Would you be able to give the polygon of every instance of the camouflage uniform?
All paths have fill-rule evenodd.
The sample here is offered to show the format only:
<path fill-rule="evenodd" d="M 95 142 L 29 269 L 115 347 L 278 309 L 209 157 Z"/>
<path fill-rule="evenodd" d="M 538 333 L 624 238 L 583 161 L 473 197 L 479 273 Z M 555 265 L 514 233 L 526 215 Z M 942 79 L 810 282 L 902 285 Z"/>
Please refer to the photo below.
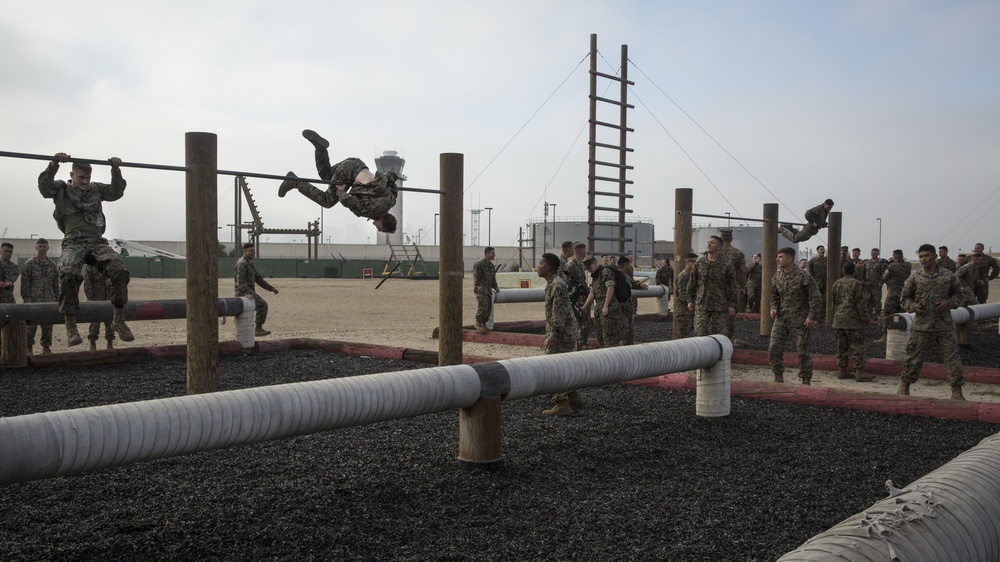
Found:
<path fill-rule="evenodd" d="M 675 292 L 674 308 L 673 312 L 677 323 L 679 338 L 686 338 L 694 336 L 694 312 L 688 310 L 687 305 L 689 301 L 687 292 L 691 273 L 684 269 L 677 277 Z"/>
<path fill-rule="evenodd" d="M 783 376 L 784 368 L 783 357 L 786 341 L 790 338 L 794 339 L 800 364 L 800 377 L 804 383 L 809 383 L 813 373 L 813 365 L 809 347 L 811 332 L 804 324 L 807 319 L 817 320 L 821 310 L 820 294 L 814 278 L 807 272 L 795 267 L 789 273 L 778 267 L 772 280 L 770 309 L 778 312 L 770 333 L 769 353 L 770 365 L 776 377 Z"/>
<path fill-rule="evenodd" d="M 557 274 L 548 280 L 545 290 L 546 344 L 545 354 L 554 354 L 570 352 L 574 351 L 579 335 L 577 320 L 574 312 L 575 306 L 570 296 L 566 282 Z M 558 403 L 568 400 L 570 391 L 565 391 L 552 395 L 553 402 Z"/>
<path fill-rule="evenodd" d="M 473 267 L 473 278 L 474 290 L 477 300 L 477 308 L 475 319 L 477 323 L 485 326 L 489 320 L 492 311 L 493 301 L 492 294 L 498 287 L 496 279 L 496 271 L 491 261 L 484 258 L 475 263 Z"/>
<path fill-rule="evenodd" d="M 667 260 L 667 266 L 657 269 L 655 277 L 656 284 L 668 288 L 673 285 L 673 279 L 674 275 L 673 268 Z"/>
<path fill-rule="evenodd" d="M 54 261 L 50 259 L 40 260 L 34 257 L 25 262 L 22 271 L 20 291 L 23 303 L 57 302 L 59 294 L 58 270 Z M 41 337 L 40 342 L 43 347 L 50 347 L 52 343 L 52 324 L 41 326 Z M 30 323 L 27 328 L 27 343 L 29 348 L 34 345 L 38 324 Z"/>
<path fill-rule="evenodd" d="M 360 172 L 369 167 L 359 158 L 348 158 L 331 167 L 328 150 L 317 147 L 315 153 L 316 167 L 320 178 L 334 183 L 324 190 L 305 182 L 296 182 L 295 186 L 303 195 L 326 208 L 330 208 L 336 205 L 340 199 L 336 184 L 352 185 Z"/>
<path fill-rule="evenodd" d="M 105 301 L 109 300 L 109 292 L 106 282 L 106 277 L 96 268 L 88 265 L 84 267 L 83 271 L 84 275 L 84 292 L 88 301 Z M 95 342 L 99 339 L 101 322 L 93 322 L 89 324 L 88 339 L 91 342 Z M 104 321 L 105 333 L 105 339 L 109 344 L 115 340 L 115 336 L 110 321 Z"/>
<path fill-rule="evenodd" d="M 954 388 L 962 386 L 964 382 L 955 329 L 950 310 L 959 306 L 959 282 L 956 276 L 947 270 L 939 270 L 934 276 L 922 270 L 907 278 L 902 289 L 900 304 L 904 310 L 916 313 L 916 304 L 922 304 L 925 312 L 916 314 L 906 350 L 906 356 L 900 381 L 911 384 L 917 381 L 925 356 L 933 345 L 937 346 L 943 358 L 949 384 Z M 943 300 L 948 300 L 949 310 L 943 313 L 936 311 L 936 304 Z"/>
<path fill-rule="evenodd" d="M 843 277 L 834 283 L 832 290 L 832 305 L 834 309 L 834 315 L 832 326 L 836 331 L 838 343 L 837 358 L 838 365 L 842 371 L 848 370 L 848 355 L 849 351 L 856 371 L 864 368 L 865 358 L 864 340 L 863 335 L 870 321 L 869 315 L 865 304 L 863 287 L 860 281 L 852 277 Z"/>
<path fill-rule="evenodd" d="M 265 323 L 268 312 L 267 302 L 255 291 L 255 284 L 273 293 L 274 288 L 259 274 L 251 260 L 242 257 L 236 262 L 235 271 L 235 283 L 234 292 L 236 297 L 252 297 L 255 302 L 255 322 L 259 327 Z"/>
<path fill-rule="evenodd" d="M 745 254 L 739 249 L 725 243 L 719 252 L 719 258 L 727 261 L 732 265 L 737 282 L 736 303 L 735 309 L 738 313 L 742 308 L 741 304 L 745 304 L 744 299 L 741 295 L 740 289 L 745 289 L 745 284 L 740 284 L 741 278 L 741 270 L 745 263 Z M 736 317 L 735 316 L 727 316 L 727 330 L 725 334 L 731 341 L 735 341 L 735 323 Z"/>
<path fill-rule="evenodd" d="M 976 296 L 979 304 L 983 304 L 987 302 L 989 293 L 989 285 L 990 281 L 997 278 L 1000 273 L 1000 263 L 993 257 L 984 253 L 981 263 L 978 267 L 979 278 L 982 282 L 976 285 Z"/>
<path fill-rule="evenodd" d="M 729 323 L 728 308 L 736 308 L 738 295 L 736 274 L 730 261 L 723 259 L 721 255 L 714 260 L 710 260 L 703 254 L 694 264 L 687 287 L 687 300 L 694 303 L 694 316 L 695 334 L 699 336 L 714 334 L 723 334 L 728 335 Z"/>
<path fill-rule="evenodd" d="M 939 258 L 936 261 L 936 266 L 940 269 L 946 269 L 954 273 L 957 272 L 957 265 L 955 261 L 949 257 Z"/>
<path fill-rule="evenodd" d="M 591 325 L 590 311 L 581 309 L 590 291 L 587 279 L 588 273 L 586 268 L 574 258 L 568 258 L 560 267 L 559 274 L 566 283 L 572 303 L 576 304 L 573 308 L 579 327 L 579 342 L 581 348 L 585 347 Z"/>
<path fill-rule="evenodd" d="M 887 267 L 888 278 L 886 282 L 887 292 L 886 298 L 882 308 L 882 314 L 880 318 L 879 326 L 880 334 L 884 339 L 886 335 L 887 323 L 890 316 L 902 311 L 900 304 L 900 296 L 905 282 L 910 275 L 912 270 L 912 266 L 908 261 L 897 262 L 893 261 Z"/>
<path fill-rule="evenodd" d="M 859 258 L 850 260 L 855 264 L 855 271 L 853 275 L 853 278 L 858 280 L 862 286 L 862 292 L 863 298 L 868 299 L 864 290 L 864 286 L 866 278 L 865 267 L 865 260 Z M 867 300 L 864 301 L 867 307 Z"/>
<path fill-rule="evenodd" d="M 779 226 L 778 231 L 791 241 L 796 243 L 805 241 L 818 233 L 820 229 L 827 227 L 827 219 L 829 212 L 822 204 L 805 211 L 805 219 L 807 224 L 798 231 L 790 226 Z"/>
<path fill-rule="evenodd" d="M 634 327 L 638 304 L 638 297 L 633 297 L 623 303 L 623 312 L 627 320 L 627 331 L 624 340 L 624 345 L 634 345 L 635 341 L 635 332 Z M 641 289 L 640 283 L 636 281 L 632 273 L 624 274 L 627 279 L 630 287 L 633 291 Z"/>
<path fill-rule="evenodd" d="M 87 189 L 76 188 L 62 180 L 54 180 L 60 164 L 53 162 L 38 177 L 38 188 L 43 197 L 54 200 L 55 209 L 53 215 L 60 230 L 64 232 L 58 264 L 60 288 L 59 295 L 59 308 L 61 313 L 67 316 L 76 316 L 79 310 L 79 289 L 83 281 L 82 270 L 84 263 L 97 266 L 113 281 L 108 296 L 116 310 L 123 308 L 128 300 L 128 287 L 130 276 L 121 258 L 102 236 L 106 228 L 106 222 L 102 207 L 104 201 L 116 201 L 124 195 L 126 184 L 119 168 L 111 168 L 111 185 L 92 181 Z"/>
<path fill-rule="evenodd" d="M 976 285 L 979 280 L 979 274 L 974 264 L 970 263 L 966 263 L 957 269 L 955 276 L 959 280 L 960 288 L 960 306 L 967 306 L 979 303 L 976 296 Z"/>
<path fill-rule="evenodd" d="M 19 268 L 16 262 L 12 260 L 6 264 L 0 263 L 0 270 L 2 270 L 2 275 L 0 275 L 0 279 L 14 283 L 18 278 L 20 273 Z M 12 304 L 16 302 L 14 295 L 13 284 L 9 287 L 0 288 L 0 303 L 8 303 Z"/>
<path fill-rule="evenodd" d="M 865 276 L 864 285 L 866 304 L 870 316 L 877 316 L 881 314 L 882 306 L 881 298 L 882 276 L 888 264 L 884 259 L 868 259 L 864 260 L 864 266 Z"/>
<path fill-rule="evenodd" d="M 820 322 L 825 318 L 826 312 L 827 269 L 828 260 L 826 256 L 821 257 L 817 255 L 812 258 L 808 261 L 807 270 L 816 282 L 821 298 L 821 309 L 820 316 L 813 319 Z"/>
<path fill-rule="evenodd" d="M 747 278 L 746 291 L 747 299 L 746 310 L 749 312 L 760 312 L 760 307 L 762 280 L 762 266 L 760 262 L 749 264 L 747 271 Z"/>
<path fill-rule="evenodd" d="M 625 338 L 628 329 L 627 320 L 624 313 L 624 307 L 613 294 L 608 305 L 608 315 L 604 317 L 603 312 L 604 303 L 609 291 L 614 292 L 615 276 L 610 267 L 602 266 L 591 276 L 591 290 L 594 297 L 594 321 L 599 347 L 613 347 Z"/>

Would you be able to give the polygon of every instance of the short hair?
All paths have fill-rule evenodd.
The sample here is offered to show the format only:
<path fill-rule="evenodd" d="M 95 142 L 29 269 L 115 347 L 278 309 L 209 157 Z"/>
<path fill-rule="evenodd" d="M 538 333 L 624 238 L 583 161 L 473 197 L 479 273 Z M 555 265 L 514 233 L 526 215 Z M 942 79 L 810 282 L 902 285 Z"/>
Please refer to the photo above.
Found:
<path fill-rule="evenodd" d="M 841 250 L 844 251 L 848 251 L 849 249 L 849 247 L 847 246 L 841 246 Z"/>
<path fill-rule="evenodd" d="M 624 256 L 622 256 L 618 258 L 617 263 L 619 266 L 624 265 L 631 263 L 631 261 L 628 257 Z"/>
<path fill-rule="evenodd" d="M 917 253 L 919 254 L 923 252 L 928 252 L 935 253 L 935 249 L 933 245 L 929 244 L 923 244 L 918 247 Z"/>
<path fill-rule="evenodd" d="M 716 235 L 712 235 L 708 238 L 711 239 L 715 239 L 722 243 L 724 242 L 722 238 L 720 236 Z"/>
<path fill-rule="evenodd" d="M 894 249 L 892 253 L 893 256 L 897 256 L 897 255 L 901 257 L 904 255 L 902 250 L 900 249 Z"/>
<path fill-rule="evenodd" d="M 826 250 L 825 249 L 825 246 L 821 244 L 817 246 L 816 247 L 817 250 L 822 249 Z"/>
<path fill-rule="evenodd" d="M 576 250 L 582 249 L 586 249 L 587 245 L 581 242 L 575 242 L 573 245 L 573 249 Z"/>
<path fill-rule="evenodd" d="M 8 247 L 12 249 L 13 251 L 14 245 L 8 242 L 2 242 L 4 243 L 0 244 L 0 248 L 4 248 Z"/>
<path fill-rule="evenodd" d="M 243 249 L 245 250 L 254 248 L 255 246 L 253 243 L 249 242 L 243 244 Z"/>
<path fill-rule="evenodd" d="M 489 251 L 494 251 L 495 253 L 495 248 L 491 246 L 488 246 L 484 248 L 484 255 L 487 253 L 491 252 Z"/>
<path fill-rule="evenodd" d="M 826 199 L 824 202 L 825 205 L 834 206 L 834 201 L 831 199 Z"/>
<path fill-rule="evenodd" d="M 796 254 L 796 250 L 791 247 L 785 247 L 778 249 L 777 253 L 787 255 L 794 259 Z"/>
<path fill-rule="evenodd" d="M 542 255 L 542 260 L 544 261 L 556 272 L 559 268 L 561 263 L 560 258 L 556 255 L 552 253 L 546 253 Z"/>
<path fill-rule="evenodd" d="M 685 261 L 695 261 L 698 259 L 698 255 L 694 253 L 690 253 L 685 256 Z"/>
<path fill-rule="evenodd" d="M 77 161 L 72 161 L 72 169 L 77 169 L 90 174 L 92 173 L 92 167 L 89 163 L 85 162 Z"/>
<path fill-rule="evenodd" d="M 948 247 L 943 245 L 938 247 L 939 250 L 944 250 L 946 252 L 948 251 Z"/>
<path fill-rule="evenodd" d="M 44 244 L 48 245 L 49 243 L 48 239 L 42 238 L 41 237 L 36 239 L 36 245 L 40 244 Z"/>
<path fill-rule="evenodd" d="M 859 247 L 856 247 L 852 249 L 852 252 L 856 251 L 860 253 L 860 251 L 861 251 Z"/>
<path fill-rule="evenodd" d="M 395 216 L 389 213 L 387 213 L 381 217 L 382 225 L 382 231 L 386 233 L 395 233 L 397 228 L 397 220 Z"/>
<path fill-rule="evenodd" d="M 563 242 L 561 246 L 563 250 L 569 250 L 573 248 L 573 242 L 568 240 Z"/>
<path fill-rule="evenodd" d="M 842 269 L 845 274 L 851 275 L 855 272 L 856 268 L 855 264 L 851 261 L 843 262 Z"/>
<path fill-rule="evenodd" d="M 880 249 L 878 248 L 872 248 L 871 251 L 876 252 L 880 252 Z"/>

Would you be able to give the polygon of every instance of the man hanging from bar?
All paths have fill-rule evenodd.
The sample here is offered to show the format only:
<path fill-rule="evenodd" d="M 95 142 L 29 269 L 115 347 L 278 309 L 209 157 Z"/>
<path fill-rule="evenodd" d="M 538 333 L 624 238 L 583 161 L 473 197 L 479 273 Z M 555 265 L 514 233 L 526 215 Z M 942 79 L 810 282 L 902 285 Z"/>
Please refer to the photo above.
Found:
<path fill-rule="evenodd" d="M 779 232 L 792 242 L 802 242 L 807 240 L 818 233 L 823 228 L 828 227 L 827 218 L 834 204 L 833 199 L 826 199 L 823 203 L 806 211 L 805 216 L 807 223 L 801 230 L 797 230 L 790 224 L 781 224 L 778 229 Z"/>
<path fill-rule="evenodd" d="M 287 179 L 279 186 L 278 197 L 284 197 L 291 189 L 296 189 L 308 198 L 328 209 L 340 202 L 357 216 L 369 218 L 379 232 L 392 233 L 396 232 L 397 220 L 389 211 L 395 204 L 397 196 L 396 174 L 390 171 L 384 174 L 377 171 L 373 174 L 362 160 L 352 157 L 331 166 L 328 150 L 329 142 L 314 131 L 307 129 L 302 132 L 303 137 L 314 145 L 316 167 L 321 179 L 331 182 L 330 186 L 324 191 L 309 183 Z M 291 177 L 298 177 L 290 170 L 287 175 Z"/>
<path fill-rule="evenodd" d="M 111 247 L 103 235 L 106 229 L 106 220 L 102 208 L 103 201 L 116 201 L 123 196 L 126 186 L 120 170 L 121 160 L 116 157 L 110 159 L 112 180 L 110 184 L 91 182 L 92 167 L 88 162 L 73 162 L 70 183 L 54 179 L 60 164 L 70 162 L 70 156 L 60 151 L 38 177 L 38 188 L 43 197 L 53 199 L 55 207 L 53 215 L 59 229 L 64 233 L 58 265 L 60 290 L 59 309 L 64 316 L 69 347 L 80 345 L 83 341 L 76 325 L 76 316 L 79 310 L 79 288 L 83 281 L 82 269 L 85 263 L 96 268 L 112 280 L 108 295 L 114 307 L 113 329 L 123 341 L 134 341 L 134 336 L 124 321 L 124 307 L 128 300 L 128 287 L 130 276 L 120 256 Z"/>

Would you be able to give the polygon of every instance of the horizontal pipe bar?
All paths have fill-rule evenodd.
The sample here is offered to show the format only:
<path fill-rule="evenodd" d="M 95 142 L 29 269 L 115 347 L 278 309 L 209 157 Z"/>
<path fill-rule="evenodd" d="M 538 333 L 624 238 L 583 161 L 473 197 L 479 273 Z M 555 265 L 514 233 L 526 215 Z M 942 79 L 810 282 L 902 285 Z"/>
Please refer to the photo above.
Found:
<path fill-rule="evenodd" d="M 544 302 L 544 288 L 533 288 L 529 289 L 504 289 L 498 293 L 494 292 L 494 303 L 499 304 L 515 303 L 538 302 Z M 632 297 L 639 298 L 645 298 L 662 297 L 666 295 L 666 291 L 664 286 L 655 285 L 645 289 L 633 289 L 631 292 Z"/>
<path fill-rule="evenodd" d="M 633 228 L 636 226 L 630 223 L 612 222 L 600 221 L 596 221 L 588 224 L 592 224 L 596 226 L 605 226 L 620 227 L 624 226 L 626 228 Z"/>
<path fill-rule="evenodd" d="M 1000 318 L 1000 303 L 987 303 L 960 307 L 950 310 L 953 324 L 959 325 L 991 319 Z M 915 317 L 915 313 L 897 313 L 892 315 L 887 327 L 891 329 L 909 331 L 912 327 Z"/>
<path fill-rule="evenodd" d="M 619 130 L 623 129 L 628 132 L 634 132 L 634 128 L 625 127 L 616 124 L 595 120 L 590 120 L 591 123 L 605 127 L 610 128 L 619 129 Z"/>
<path fill-rule="evenodd" d="M 621 101 L 603 97 L 591 95 L 590 99 L 619 106 L 624 106 L 629 109 L 634 109 L 636 106 Z"/>
<path fill-rule="evenodd" d="M 733 216 L 704 214 L 693 213 L 690 215 L 695 217 L 712 218 L 717 218 L 721 219 L 745 221 L 764 222 L 764 219 L 749 218 Z"/>
<path fill-rule="evenodd" d="M 595 160 L 590 160 L 587 162 L 597 165 L 622 169 L 633 170 L 635 166 L 624 164 L 614 163 Z"/>
<path fill-rule="evenodd" d="M 598 210 L 602 211 L 619 212 L 631 213 L 634 212 L 630 209 L 624 209 L 612 207 L 594 206 L 588 206 L 588 209 Z"/>
<path fill-rule="evenodd" d="M 624 149 L 617 145 L 613 145 L 594 141 L 590 141 L 589 144 L 598 147 L 606 148 L 616 150 L 622 150 Z M 634 148 L 625 147 L 624 150 L 627 152 L 634 152 Z"/>
<path fill-rule="evenodd" d="M 633 85 L 636 83 L 629 80 L 625 80 L 620 77 L 613 75 L 608 74 L 597 71 L 591 71 L 590 73 L 594 75 L 602 77 L 608 79 L 620 82 L 624 81 L 629 85 Z"/>
<path fill-rule="evenodd" d="M 604 237 L 592 237 L 588 236 L 587 239 L 590 241 L 597 241 L 626 242 L 630 242 L 635 241 L 631 238 Z"/>
<path fill-rule="evenodd" d="M 498 361 L 494 367 L 458 365 L 323 380 L 0 418 L 0 485 L 73 474 L 127 464 L 266 441 L 468 407 L 484 396 L 484 372 L 488 373 L 491 389 L 509 389 L 503 399 L 514 399 L 641 379 L 663 374 L 710 367 L 731 357 L 734 348 L 725 336 L 706 336 L 670 341 Z"/>
<path fill-rule="evenodd" d="M 626 194 L 610 192 L 596 191 L 587 192 L 594 195 L 604 196 L 615 197 L 631 199 L 635 197 L 631 194 Z"/>
<path fill-rule="evenodd" d="M 587 178 L 601 181 L 605 181 L 613 183 L 622 184 L 634 184 L 634 181 L 630 180 L 622 180 L 618 178 L 614 178 L 599 176 L 589 176 L 589 174 Z"/>
<path fill-rule="evenodd" d="M 37 325 L 63 324 L 65 320 L 58 308 L 58 302 L 40 303 L 0 304 L 0 324 L 12 321 L 22 321 Z M 176 319 L 186 318 L 186 299 L 154 301 L 129 301 L 124 308 L 125 320 L 131 321 L 142 320 Z M 80 303 L 80 310 L 76 317 L 78 323 L 112 321 L 114 313 L 114 308 L 110 301 L 86 301 Z M 218 312 L 220 317 L 240 315 L 248 307 L 245 301 L 253 302 L 252 299 L 234 297 L 218 299 Z"/>

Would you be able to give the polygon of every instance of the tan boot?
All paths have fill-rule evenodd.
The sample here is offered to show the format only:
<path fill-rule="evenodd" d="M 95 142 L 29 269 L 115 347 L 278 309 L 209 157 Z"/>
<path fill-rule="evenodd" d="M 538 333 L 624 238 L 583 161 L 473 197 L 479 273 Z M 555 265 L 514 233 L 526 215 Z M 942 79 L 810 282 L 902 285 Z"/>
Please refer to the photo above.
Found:
<path fill-rule="evenodd" d="M 872 343 L 880 345 L 884 345 L 887 343 L 885 334 L 880 339 L 876 340 L 875 339 Z"/>
<path fill-rule="evenodd" d="M 114 317 L 112 323 L 112 327 L 122 341 L 131 342 L 135 339 L 133 334 L 124 321 L 124 308 L 115 308 L 114 313 Z"/>
<path fill-rule="evenodd" d="M 280 184 L 278 192 L 278 197 L 283 197 L 290 191 L 294 189 L 299 189 L 301 183 L 293 180 L 287 179 Z M 294 177 L 298 177 L 290 170 L 285 176 Z"/>
<path fill-rule="evenodd" d="M 575 409 L 581 407 L 584 402 L 579 392 L 574 390 L 568 393 L 568 402 L 571 407 Z"/>
<path fill-rule="evenodd" d="M 114 348 L 113 341 L 111 340 L 107 340 L 106 347 L 107 350 L 113 350 Z"/>
<path fill-rule="evenodd" d="M 89 345 L 89 350 L 92 351 L 97 351 L 96 340 L 90 340 Z"/>
<path fill-rule="evenodd" d="M 841 380 L 851 379 L 855 377 L 850 373 L 846 367 L 844 367 L 839 370 L 837 378 Z"/>
<path fill-rule="evenodd" d="M 270 335 L 272 333 L 269 331 L 264 329 L 261 324 L 257 324 L 255 328 L 255 337 L 262 337 Z"/>
<path fill-rule="evenodd" d="M 42 349 L 42 355 L 45 355 L 52 354 L 52 352 L 50 346 L 43 346 Z"/>
<path fill-rule="evenodd" d="M 866 373 L 861 369 L 857 369 L 855 372 L 855 377 L 854 377 L 857 382 L 870 382 L 875 381 L 877 377 L 874 374 Z"/>
<path fill-rule="evenodd" d="M 542 411 L 544 415 L 567 415 L 573 413 L 573 409 L 570 405 L 568 400 L 566 401 L 558 402 L 550 409 Z"/>
<path fill-rule="evenodd" d="M 806 377 L 802 378 L 801 379 L 801 383 L 802 385 L 811 386 L 811 377 L 805 378 Z"/>
<path fill-rule="evenodd" d="M 897 395 L 910 395 L 910 383 L 901 380 L 897 391 Z"/>
<path fill-rule="evenodd" d="M 477 323 L 477 328 L 476 326 L 477 333 L 482 334 L 488 334 L 490 331 L 488 327 L 487 327 L 485 323 Z"/>
<path fill-rule="evenodd" d="M 778 373 L 774 373 L 774 382 L 777 383 L 783 383 L 785 382 L 783 376 L 783 374 Z"/>
<path fill-rule="evenodd" d="M 77 328 L 75 317 L 67 315 L 65 318 L 65 324 L 67 335 L 67 345 L 71 347 L 82 344 L 83 340 Z"/>
<path fill-rule="evenodd" d="M 950 400 L 966 401 L 965 400 L 961 386 L 953 386 L 951 395 Z"/>

